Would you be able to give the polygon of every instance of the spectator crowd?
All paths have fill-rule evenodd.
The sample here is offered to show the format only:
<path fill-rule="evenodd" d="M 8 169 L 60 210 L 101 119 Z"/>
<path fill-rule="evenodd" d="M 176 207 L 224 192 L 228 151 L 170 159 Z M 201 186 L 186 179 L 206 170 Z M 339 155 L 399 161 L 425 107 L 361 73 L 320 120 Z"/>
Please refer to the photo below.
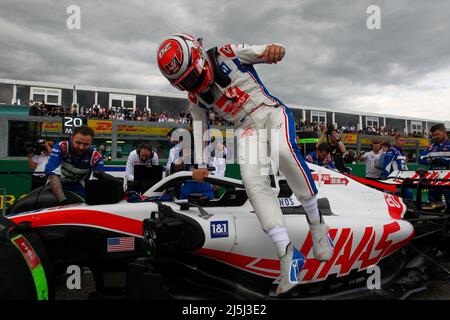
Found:
<path fill-rule="evenodd" d="M 182 112 L 178 114 L 170 114 L 166 112 L 158 113 L 152 113 L 150 109 L 138 110 L 139 108 L 135 110 L 124 108 L 112 108 L 97 106 L 81 106 L 78 110 L 76 105 L 72 105 L 69 109 L 59 105 L 48 105 L 43 102 L 37 103 L 30 101 L 29 105 L 32 109 L 31 114 L 37 116 L 48 116 L 52 117 L 73 116 L 81 117 L 86 119 L 109 120 L 119 120 L 169 123 L 184 124 L 190 123 L 192 119 L 190 112 Z M 395 136 L 402 132 L 395 128 L 377 127 L 379 128 L 367 127 L 359 129 L 353 126 L 344 126 L 334 129 L 338 134 L 358 134 L 382 136 Z M 316 132 L 320 135 L 327 126 L 327 124 L 323 122 L 296 121 L 296 131 L 303 131 Z M 220 126 L 230 126 L 230 124 L 219 116 L 211 112 L 208 117 L 210 125 Z M 426 136 L 422 133 L 409 133 L 408 137 L 422 138 Z"/>
<path fill-rule="evenodd" d="M 394 128 L 380 127 L 375 128 L 373 127 L 366 127 L 362 129 L 358 129 L 353 126 L 343 126 L 335 129 L 336 132 L 346 134 L 360 134 L 367 135 L 386 136 L 390 136 L 394 137 L 401 133 L 398 129 Z M 317 123 L 319 122 L 299 121 L 296 124 L 297 131 L 305 131 L 316 132 L 321 134 L 327 126 L 327 124 L 323 122 Z M 409 133 L 408 137 L 423 138 L 426 136 L 422 133 Z"/>
<path fill-rule="evenodd" d="M 190 123 L 192 118 L 190 112 L 182 112 L 178 114 L 170 114 L 166 112 L 158 113 L 152 113 L 149 109 L 139 110 L 138 109 L 134 110 L 125 108 L 114 108 L 114 109 L 98 106 L 81 106 L 78 111 L 76 104 L 68 108 L 58 105 L 48 105 L 43 102 L 39 103 L 33 103 L 31 100 L 30 104 L 31 108 L 31 115 L 37 116 L 58 117 L 68 116 L 79 117 L 87 119 L 102 120 L 122 120 L 133 121 L 156 122 L 172 123 L 181 124 L 186 124 Z M 230 124 L 218 116 L 212 113 L 209 114 L 209 125 L 226 126 Z"/>

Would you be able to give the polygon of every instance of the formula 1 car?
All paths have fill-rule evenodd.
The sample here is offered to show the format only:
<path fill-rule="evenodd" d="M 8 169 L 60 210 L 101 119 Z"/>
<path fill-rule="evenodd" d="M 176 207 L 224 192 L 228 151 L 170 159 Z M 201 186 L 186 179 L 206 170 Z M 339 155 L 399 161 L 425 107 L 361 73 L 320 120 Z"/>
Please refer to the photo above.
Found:
<path fill-rule="evenodd" d="M 420 168 L 417 170 L 394 171 L 384 180 L 380 180 L 375 182 L 375 184 L 370 184 L 371 180 L 361 178 L 354 176 L 350 176 L 354 179 L 370 186 L 374 186 L 376 187 L 381 186 L 376 183 L 381 183 L 385 185 L 386 190 L 390 191 L 390 189 L 394 190 L 394 188 L 389 188 L 388 185 L 394 186 L 398 186 L 403 184 L 405 180 L 413 182 L 418 185 L 419 180 L 427 180 L 433 182 L 432 185 L 450 186 L 450 170 L 427 170 L 423 168 Z"/>
<path fill-rule="evenodd" d="M 395 171 L 390 174 L 386 179 L 377 181 L 367 179 L 349 175 L 351 178 L 363 184 L 388 193 L 395 194 L 403 198 L 407 198 L 407 190 L 416 190 L 416 195 L 422 195 L 415 198 L 414 205 L 417 210 L 420 210 L 428 208 L 435 208 L 441 210 L 442 212 L 450 210 L 443 201 L 435 203 L 428 203 L 422 193 L 433 189 L 436 190 L 450 190 L 450 170 L 427 170 L 422 167 L 417 170 Z"/>
<path fill-rule="evenodd" d="M 220 196 L 212 200 L 198 194 L 192 194 L 188 200 L 178 200 L 178 191 L 181 185 L 192 178 L 192 172 L 180 172 L 162 179 L 144 194 L 150 201 L 130 203 L 125 200 L 109 204 L 90 205 L 83 203 L 37 210 L 8 216 L 16 224 L 28 223 L 40 235 L 57 276 L 62 276 L 70 265 L 90 267 L 95 278 L 97 294 L 102 297 L 118 296 L 136 299 L 194 298 L 213 299 L 219 298 L 258 299 L 276 298 L 272 293 L 281 274 L 275 247 L 262 230 L 240 180 L 210 175 L 205 181 L 221 188 Z M 381 192 L 366 186 L 338 172 L 309 164 L 319 191 L 318 197 L 319 209 L 330 229 L 330 236 L 334 244 L 334 255 L 329 262 L 321 262 L 313 258 L 311 238 L 304 210 L 282 176 L 271 176 L 272 187 L 282 209 L 291 239 L 303 256 L 299 286 L 291 293 L 291 298 L 347 298 L 379 296 L 405 297 L 418 288 L 422 288 L 427 262 L 422 256 L 433 257 L 445 248 L 448 235 L 448 214 L 420 211 L 410 207 L 398 196 Z M 368 290 L 367 281 L 375 271 L 375 265 L 380 272 L 380 290 Z M 413 283 L 404 281 L 413 270 L 421 275 Z"/>

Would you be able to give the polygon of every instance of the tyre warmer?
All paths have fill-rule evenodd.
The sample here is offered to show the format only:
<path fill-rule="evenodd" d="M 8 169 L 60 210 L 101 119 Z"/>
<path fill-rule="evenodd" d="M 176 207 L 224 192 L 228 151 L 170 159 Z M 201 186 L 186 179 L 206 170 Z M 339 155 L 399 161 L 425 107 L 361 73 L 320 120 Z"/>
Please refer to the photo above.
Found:
<path fill-rule="evenodd" d="M 7 269 L 17 274 L 28 270 L 34 283 L 36 294 L 34 298 L 38 300 L 49 300 L 49 288 L 46 274 L 43 263 L 35 248 L 39 244 L 33 245 L 31 243 L 37 242 L 37 235 L 30 235 L 31 227 L 26 224 L 17 225 L 5 218 L 0 218 L 0 248 L 2 248 L 0 255 L 0 261 L 2 257 L 6 259 L 1 263 L 13 263 L 17 264 Z M 4 288 L 0 288 L 0 296 L 5 295 L 7 299 L 13 297 L 21 297 L 26 299 L 34 296 L 28 292 L 32 286 L 20 286 L 10 282 L 6 283 L 5 279 L 0 279 L 0 283 L 7 286 Z M 18 278 L 22 281 L 30 277 L 19 277 L 7 273 L 6 277 Z M 21 256 L 26 264 L 26 269 L 23 265 L 17 256 Z M 15 255 L 16 259 L 7 259 Z"/>

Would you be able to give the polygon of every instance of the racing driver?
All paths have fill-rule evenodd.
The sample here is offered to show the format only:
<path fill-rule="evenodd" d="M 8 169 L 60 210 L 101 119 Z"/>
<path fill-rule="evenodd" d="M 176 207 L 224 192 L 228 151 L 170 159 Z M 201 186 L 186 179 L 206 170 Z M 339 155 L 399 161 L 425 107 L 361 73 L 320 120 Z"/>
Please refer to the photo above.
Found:
<path fill-rule="evenodd" d="M 206 52 L 200 40 L 186 34 L 175 34 L 164 39 L 157 52 L 157 59 L 160 70 L 173 86 L 182 91 L 187 91 L 193 120 L 201 123 L 204 131 L 207 126 L 207 117 L 211 111 L 227 121 L 235 125 L 238 148 L 244 148 L 247 138 L 256 137 L 258 142 L 270 146 L 270 140 L 257 133 L 261 128 L 269 131 L 276 130 L 280 133 L 279 150 L 279 169 L 285 176 L 296 197 L 300 200 L 306 212 L 313 243 L 313 252 L 316 259 L 323 261 L 331 259 L 333 252 L 333 244 L 328 234 L 329 228 L 324 222 L 318 209 L 316 194 L 317 190 L 308 167 L 301 155 L 295 140 L 295 123 L 290 111 L 282 102 L 268 92 L 259 78 L 253 66 L 259 63 L 277 64 L 286 55 L 284 46 L 277 44 L 258 45 L 252 46 L 244 44 L 236 45 L 228 44 L 219 49 L 213 48 Z M 239 161 L 242 179 L 248 196 L 263 229 L 276 246 L 280 260 L 281 274 L 280 281 L 276 291 L 278 295 L 286 294 L 298 284 L 303 256 L 291 243 L 282 213 L 272 189 L 268 175 L 262 173 L 262 163 L 253 164 L 248 161 Z M 201 162 L 198 169 L 193 170 L 193 178 L 199 182 L 208 176 L 208 171 Z M 202 138 L 202 133 L 198 129 L 194 135 L 196 141 Z"/>

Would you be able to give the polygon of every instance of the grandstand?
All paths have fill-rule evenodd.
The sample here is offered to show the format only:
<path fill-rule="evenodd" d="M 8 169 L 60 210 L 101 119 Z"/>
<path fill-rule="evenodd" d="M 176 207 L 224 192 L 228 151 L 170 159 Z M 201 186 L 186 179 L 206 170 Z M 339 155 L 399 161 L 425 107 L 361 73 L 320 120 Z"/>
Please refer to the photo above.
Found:
<path fill-rule="evenodd" d="M 91 86 L 59 84 L 44 82 L 11 80 L 7 79 L 0 79 L 0 104 L 6 104 L 29 105 L 30 101 L 40 103 L 43 101 L 48 105 L 60 105 L 68 108 L 74 104 L 80 107 L 97 105 L 117 109 L 121 108 L 131 110 L 142 110 L 151 108 L 153 112 L 159 113 L 169 110 L 174 110 L 174 112 L 181 112 L 181 110 L 186 110 L 188 103 L 185 95 L 174 93 L 162 94 L 131 90 L 97 87 Z"/>
<path fill-rule="evenodd" d="M 152 113 L 160 114 L 164 112 L 169 112 L 174 115 L 187 111 L 188 101 L 184 93 L 156 93 L 134 90 L 97 87 L 92 86 L 60 84 L 44 82 L 12 80 L 8 79 L 0 79 L 0 104 L 30 105 L 30 101 L 37 104 L 43 101 L 48 105 L 58 105 L 68 109 L 73 105 L 77 106 L 79 112 L 88 107 L 97 106 L 106 107 L 112 110 L 144 111 L 148 109 Z M 334 124 L 338 128 L 354 128 L 359 131 L 368 128 L 391 128 L 407 134 L 426 134 L 430 126 L 434 124 L 437 120 L 424 119 L 402 116 L 343 110 L 337 111 L 322 107 L 297 105 L 289 105 L 297 121 L 301 121 L 303 124 L 320 123 Z"/>

